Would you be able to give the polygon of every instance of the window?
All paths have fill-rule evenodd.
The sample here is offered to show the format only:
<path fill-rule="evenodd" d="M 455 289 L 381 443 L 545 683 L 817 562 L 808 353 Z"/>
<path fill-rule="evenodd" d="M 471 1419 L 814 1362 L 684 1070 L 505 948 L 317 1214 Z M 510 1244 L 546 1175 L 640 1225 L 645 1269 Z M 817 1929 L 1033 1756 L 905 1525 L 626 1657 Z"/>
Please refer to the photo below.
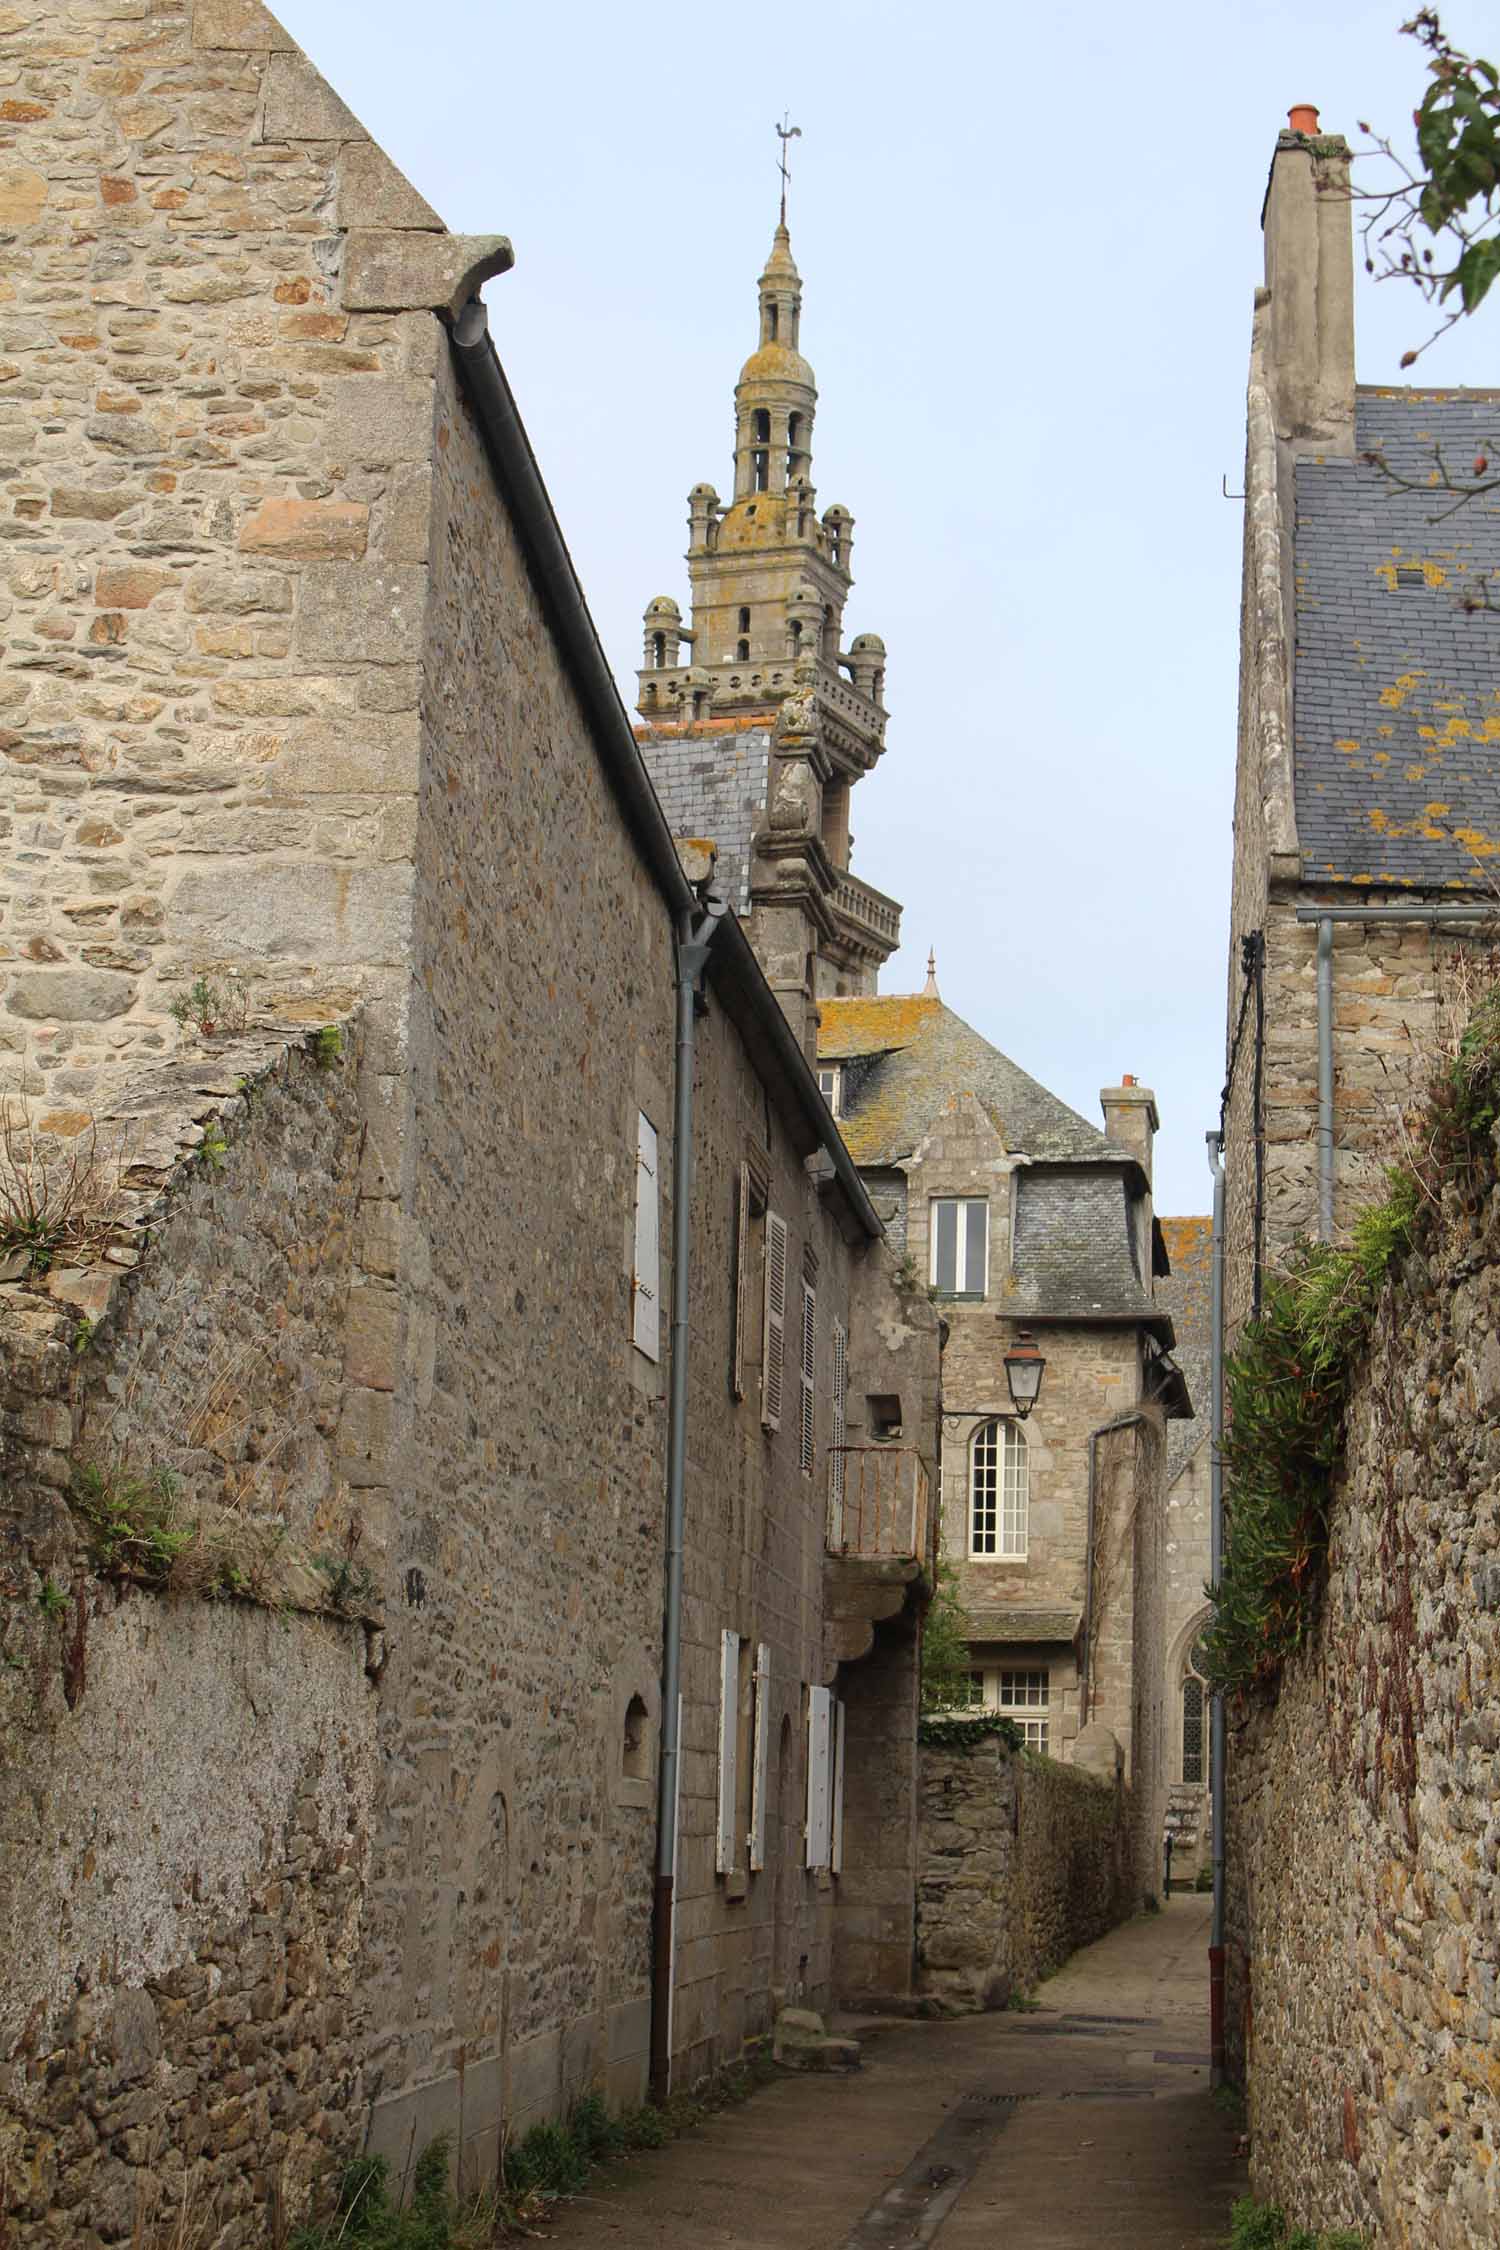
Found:
<path fill-rule="evenodd" d="M 804 1280 L 802 1288 L 802 1333 L 801 1338 L 799 1460 L 802 1474 L 809 1478 L 814 1474 L 815 1456 L 816 1350 L 816 1290 Z"/>
<path fill-rule="evenodd" d="M 622 1770 L 625 1778 L 646 1780 L 650 1778 L 650 1750 L 649 1717 L 645 1702 L 639 1694 L 630 1697 L 625 1715 L 623 1734 Z"/>
<path fill-rule="evenodd" d="M 1019 1724 L 1027 1747 L 1046 1752 L 1049 1746 L 1049 1672 L 1044 1669 L 1000 1670 L 993 1675 L 995 1686 L 993 1709 Z"/>
<path fill-rule="evenodd" d="M 983 1423 L 974 1431 L 970 1448 L 970 1554 L 976 1557 L 1025 1560 L 1028 1550 L 1029 1484 L 1027 1442 L 1017 1423 L 995 1419 Z"/>
<path fill-rule="evenodd" d="M 769 1742 L 771 1655 L 770 1645 L 762 1643 L 757 1646 L 753 1682 L 753 1740 L 749 1827 L 749 1866 L 752 1871 L 762 1870 L 766 1863 L 767 1807 L 767 1763 Z"/>
<path fill-rule="evenodd" d="M 632 1286 L 632 1339 L 635 1347 L 654 1363 L 660 1360 L 660 1320 L 658 1135 L 645 1113 L 638 1113 L 638 1141 L 635 1196 L 635 1220 Z"/>
<path fill-rule="evenodd" d="M 930 1283 L 943 1296 L 985 1297 L 987 1289 L 988 1240 L 988 1201 L 984 1198 L 935 1198 L 930 1205 Z"/>
<path fill-rule="evenodd" d="M 819 1067 L 818 1076 L 819 1088 L 832 1114 L 837 1117 L 842 1114 L 843 1073 L 841 1066 Z"/>
<path fill-rule="evenodd" d="M 741 1638 L 735 1631 L 724 1630 L 721 1637 L 721 1692 L 718 1745 L 718 1795 L 715 1864 L 718 1873 L 729 1873 L 735 1866 L 738 1769 Z"/>
<path fill-rule="evenodd" d="M 1201 1785 L 1204 1778 L 1204 1688 L 1202 1681 L 1191 1675 L 1183 1682 L 1183 1736 L 1182 1779 L 1184 1783 Z"/>
<path fill-rule="evenodd" d="M 737 643 L 736 661 L 742 664 L 748 663 L 750 658 L 750 644 L 747 638 L 741 637 Z"/>
<path fill-rule="evenodd" d="M 741 606 L 738 613 L 738 631 L 742 634 L 747 634 L 750 629 L 750 610 L 748 606 Z"/>

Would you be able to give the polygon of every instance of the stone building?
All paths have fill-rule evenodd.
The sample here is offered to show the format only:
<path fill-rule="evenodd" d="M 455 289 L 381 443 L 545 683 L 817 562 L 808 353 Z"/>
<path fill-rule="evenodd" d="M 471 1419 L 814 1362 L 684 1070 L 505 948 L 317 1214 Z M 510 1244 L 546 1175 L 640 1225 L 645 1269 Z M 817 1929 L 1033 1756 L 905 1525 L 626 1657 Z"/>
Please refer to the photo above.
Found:
<path fill-rule="evenodd" d="M 1165 1805 L 1162 1649 L 1166 1628 L 1166 1434 L 1191 1408 L 1172 1358 L 1173 1320 L 1152 1292 L 1167 1266 L 1150 1199 L 1155 1100 L 1130 1078 L 1101 1092 L 1106 1133 L 1090 1126 L 944 1006 L 931 973 L 923 994 L 823 999 L 818 1058 L 825 1092 L 892 1242 L 903 1252 L 908 1287 L 927 1292 L 943 1311 L 943 1542 L 970 1625 L 976 1692 L 984 1707 L 1015 1717 L 1032 1745 L 1068 1762 L 1078 1756 L 1113 1773 L 1116 1744 L 1134 1793 L 1138 1880 L 1153 1888 Z M 1013 1408 L 1002 1361 L 1023 1331 L 1032 1333 L 1047 1362 L 1039 1399 L 1025 1420 Z"/>
<path fill-rule="evenodd" d="M 1473 999 L 1492 979 L 1493 862 L 1500 849 L 1500 640 L 1492 591 L 1500 561 L 1500 511 L 1489 496 L 1454 507 L 1443 476 L 1463 481 L 1494 427 L 1497 394 L 1356 382 L 1349 150 L 1301 108 L 1277 139 L 1263 211 L 1266 284 L 1256 292 L 1247 409 L 1246 502 L 1228 1027 L 1226 1290 L 1231 1330 L 1256 1308 L 1266 1271 L 1298 1237 L 1338 1239 L 1405 1149 L 1406 1119 Z M 1330 1507 L 1328 1589 L 1304 1652 L 1289 1660 L 1275 1694 L 1228 1710 L 1226 2034 L 1230 2070 L 1249 2079 L 1257 2183 L 1307 2224 L 1355 2223 L 1382 2244 L 1488 2241 L 1495 2233 L 1495 2103 L 1482 2055 L 1494 1955 L 1492 1906 L 1473 1878 L 1493 1791 L 1475 1769 L 1490 1738 L 1493 1662 L 1487 1483 L 1469 1439 L 1486 1417 L 1492 1339 L 1477 1242 L 1491 1222 L 1489 1184 L 1476 1179 L 1400 1278 L 1350 1390 L 1344 1464 Z"/>
<path fill-rule="evenodd" d="M 25 0 L 8 15 L 0 175 L 3 527 L 0 730 L 9 832 L 0 976 L 1 1183 L 39 1204 L 0 1244 L 0 2232 L 17 2245 L 115 2243 L 189 2208 L 215 2250 L 262 2243 L 361 2144 L 398 2161 L 450 2129 L 466 2182 L 492 2171 L 499 2142 L 596 2085 L 617 2102 L 731 2059 L 784 1997 L 910 1980 L 916 1610 L 937 1387 L 937 1316 L 890 1286 L 880 1224 L 746 935 L 675 848 L 609 676 L 475 292 L 512 262 L 503 237 L 452 237 L 257 0 L 71 0 L 65 15 Z M 907 1451 L 880 1455 L 887 1511 L 865 1545 L 827 1552 L 829 1477 L 857 1480 L 864 1421 L 848 1391 L 901 1397 Z"/>
<path fill-rule="evenodd" d="M 1276 142 L 1264 206 L 1265 286 L 1256 292 L 1248 395 L 1239 731 L 1229 956 L 1226 1289 L 1231 1329 L 1257 1301 L 1258 1275 L 1298 1235 L 1332 1236 L 1371 1193 L 1401 1142 L 1401 1113 L 1432 1068 L 1451 1002 L 1461 1012 L 1471 934 L 1492 913 L 1500 826 L 1500 627 L 1491 582 L 1500 558 L 1500 509 L 1492 495 L 1452 511 L 1433 490 L 1441 461 L 1461 475 L 1495 426 L 1497 393 L 1358 385 L 1355 367 L 1349 150 L 1302 108 Z"/>

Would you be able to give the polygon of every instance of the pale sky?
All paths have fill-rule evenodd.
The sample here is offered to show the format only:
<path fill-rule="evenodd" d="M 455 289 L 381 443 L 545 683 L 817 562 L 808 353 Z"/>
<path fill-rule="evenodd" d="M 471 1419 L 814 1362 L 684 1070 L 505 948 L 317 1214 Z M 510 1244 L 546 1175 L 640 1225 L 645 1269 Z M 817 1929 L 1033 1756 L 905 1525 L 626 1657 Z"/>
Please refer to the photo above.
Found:
<path fill-rule="evenodd" d="M 1169 0 L 1143 11 L 1108 1 L 808 1 L 788 11 L 704 1 L 676 11 L 580 0 L 547 6 L 432 0 L 281 0 L 278 13 L 348 103 L 454 230 L 509 234 L 517 266 L 486 291 L 494 334 L 600 631 L 630 702 L 646 601 L 668 591 L 686 606 L 686 493 L 700 479 L 731 489 L 732 385 L 756 339 L 755 286 L 776 218 L 776 118 L 797 122 L 790 227 L 804 286 L 802 343 L 820 385 L 813 470 L 820 508 L 842 501 L 856 518 L 848 634 L 877 630 L 887 642 L 888 750 L 852 798 L 855 871 L 905 904 L 904 940 L 881 989 L 919 990 L 931 944 L 944 999 L 1014 1060 L 1097 1124 L 1099 1086 L 1131 1072 L 1159 1098 L 1158 1209 L 1173 1214 L 1209 1208 L 1203 1133 L 1216 1123 L 1223 1057 L 1240 562 L 1242 473 L 1246 360 L 1266 168 L 1289 105 L 1309 100 L 1355 143 L 1360 118 L 1406 141 L 1425 77 L 1398 0 Z M 1403 289 L 1360 282 L 1360 380 L 1397 380 L 1400 351 L 1427 334 L 1426 309 Z M 1416 371 L 1429 384 L 1495 383 L 1500 306 L 1453 330 Z M 1473 1 L 1443 10 L 1450 35 L 1494 52 L 1493 18 Z"/>

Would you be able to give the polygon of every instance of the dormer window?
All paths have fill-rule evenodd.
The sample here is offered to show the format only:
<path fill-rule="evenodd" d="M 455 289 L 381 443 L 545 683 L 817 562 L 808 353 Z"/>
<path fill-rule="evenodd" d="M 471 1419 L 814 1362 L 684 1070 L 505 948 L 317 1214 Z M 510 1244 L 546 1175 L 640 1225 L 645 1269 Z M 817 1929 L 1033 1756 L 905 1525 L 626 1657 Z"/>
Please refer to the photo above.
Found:
<path fill-rule="evenodd" d="M 832 1115 L 837 1118 L 843 1114 L 843 1070 L 841 1065 L 819 1067 L 818 1073 L 819 1088 Z"/>
<path fill-rule="evenodd" d="M 988 1237 L 988 1200 L 982 1197 L 934 1198 L 930 1204 L 930 1283 L 939 1296 L 981 1298 L 987 1294 Z"/>

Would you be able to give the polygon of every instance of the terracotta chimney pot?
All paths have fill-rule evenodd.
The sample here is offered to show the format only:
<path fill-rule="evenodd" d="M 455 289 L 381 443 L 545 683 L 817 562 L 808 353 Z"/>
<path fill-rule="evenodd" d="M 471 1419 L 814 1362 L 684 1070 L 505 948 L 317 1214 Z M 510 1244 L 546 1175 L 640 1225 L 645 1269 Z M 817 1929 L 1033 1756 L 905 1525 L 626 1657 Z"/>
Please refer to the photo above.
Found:
<path fill-rule="evenodd" d="M 1293 132 L 1308 136 L 1315 136 L 1319 129 L 1319 112 L 1316 106 L 1307 103 L 1292 106 L 1288 113 L 1289 125 Z"/>

